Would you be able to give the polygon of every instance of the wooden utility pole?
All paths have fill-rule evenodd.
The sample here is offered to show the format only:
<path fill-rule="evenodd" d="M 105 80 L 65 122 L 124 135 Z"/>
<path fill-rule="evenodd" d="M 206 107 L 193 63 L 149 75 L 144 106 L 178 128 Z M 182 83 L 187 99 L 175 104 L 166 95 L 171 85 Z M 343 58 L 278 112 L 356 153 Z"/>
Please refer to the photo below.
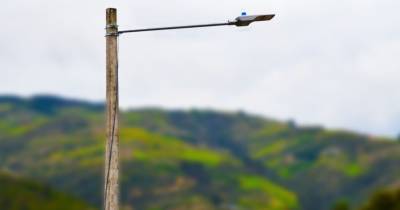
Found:
<path fill-rule="evenodd" d="M 106 131 L 107 139 L 106 143 L 105 172 L 104 201 L 104 210 L 119 210 L 119 111 L 118 88 L 118 37 L 117 14 L 117 10 L 113 8 L 108 8 L 106 11 L 106 75 L 106 99 L 107 103 L 106 110 Z"/>

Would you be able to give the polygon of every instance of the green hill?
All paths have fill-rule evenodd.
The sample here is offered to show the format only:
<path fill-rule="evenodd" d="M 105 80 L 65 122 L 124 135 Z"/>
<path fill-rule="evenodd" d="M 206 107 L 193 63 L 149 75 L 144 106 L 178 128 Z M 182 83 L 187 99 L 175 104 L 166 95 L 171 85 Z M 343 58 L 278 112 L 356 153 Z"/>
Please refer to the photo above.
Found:
<path fill-rule="evenodd" d="M 82 201 L 67 195 L 63 193 L 57 192 L 48 187 L 39 184 L 34 182 L 8 175 L 4 173 L 0 173 L 0 208 L 3 210 L 67 210 L 75 209 L 76 210 L 94 210 L 95 208 L 89 206 Z"/>
<path fill-rule="evenodd" d="M 122 189 L 121 198 L 125 209 L 156 210 L 160 209 L 183 210 L 189 209 L 220 210 L 226 209 L 279 210 L 328 210 L 338 201 L 346 200 L 355 206 L 359 205 L 373 192 L 378 188 L 395 185 L 400 182 L 400 143 L 387 139 L 381 139 L 344 131 L 331 131 L 318 127 L 301 127 L 292 122 L 280 122 L 243 113 L 226 113 L 211 111 L 167 111 L 155 109 L 126 110 L 121 113 L 121 161 Z M 0 97 L 0 160 L 2 168 L 45 183 L 55 188 L 79 197 L 96 206 L 101 208 L 104 146 L 105 142 L 104 125 L 104 114 L 102 105 L 42 96 L 29 99 L 23 99 L 15 97 Z"/>

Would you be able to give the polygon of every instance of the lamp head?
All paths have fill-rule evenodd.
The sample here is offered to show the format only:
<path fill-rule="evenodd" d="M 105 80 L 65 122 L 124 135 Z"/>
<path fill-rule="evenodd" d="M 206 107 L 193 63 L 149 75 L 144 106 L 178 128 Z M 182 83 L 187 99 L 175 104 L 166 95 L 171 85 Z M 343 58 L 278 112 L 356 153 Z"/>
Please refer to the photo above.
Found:
<path fill-rule="evenodd" d="M 239 27 L 248 26 L 252 23 L 254 22 L 261 21 L 268 21 L 274 18 L 276 16 L 273 14 L 269 14 L 271 15 L 250 15 L 252 16 L 243 15 L 236 18 L 235 25 Z"/>

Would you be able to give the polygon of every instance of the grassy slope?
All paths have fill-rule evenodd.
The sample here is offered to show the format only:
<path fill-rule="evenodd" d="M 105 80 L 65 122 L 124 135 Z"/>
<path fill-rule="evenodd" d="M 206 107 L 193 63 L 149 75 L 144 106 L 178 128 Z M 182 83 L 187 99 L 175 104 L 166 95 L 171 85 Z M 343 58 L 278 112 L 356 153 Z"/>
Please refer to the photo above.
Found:
<path fill-rule="evenodd" d="M 239 113 L 235 114 L 200 111 L 182 112 L 176 111 L 168 112 L 157 110 L 136 110 L 122 113 L 121 145 L 122 169 L 122 200 L 128 210 L 133 203 L 137 209 L 227 209 L 233 205 L 241 209 L 296 209 L 300 205 L 305 209 L 327 209 L 338 200 L 347 199 L 356 205 L 377 187 L 391 185 L 399 180 L 400 148 L 398 143 L 340 131 L 329 131 L 319 128 L 303 128 L 291 123 L 283 123 Z M 103 131 L 103 114 L 100 107 L 78 102 L 61 102 L 43 98 L 38 100 L 10 102 L 0 99 L 0 160 L 8 170 L 41 180 L 66 191 L 73 192 L 94 204 L 100 203 L 103 157 L 104 136 Z"/>

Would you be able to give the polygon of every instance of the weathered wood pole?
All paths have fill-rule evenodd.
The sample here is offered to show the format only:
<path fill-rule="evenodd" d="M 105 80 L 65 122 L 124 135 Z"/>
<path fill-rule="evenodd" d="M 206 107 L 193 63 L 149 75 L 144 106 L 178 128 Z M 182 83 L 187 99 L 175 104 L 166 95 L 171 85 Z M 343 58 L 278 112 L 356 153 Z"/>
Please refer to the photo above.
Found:
<path fill-rule="evenodd" d="M 105 170 L 104 203 L 104 210 L 119 210 L 119 110 L 118 87 L 118 37 L 117 14 L 117 10 L 113 8 L 108 8 L 106 11 L 106 66 L 106 83 L 107 81 L 106 90 L 106 133 L 107 137 L 105 159 Z"/>

